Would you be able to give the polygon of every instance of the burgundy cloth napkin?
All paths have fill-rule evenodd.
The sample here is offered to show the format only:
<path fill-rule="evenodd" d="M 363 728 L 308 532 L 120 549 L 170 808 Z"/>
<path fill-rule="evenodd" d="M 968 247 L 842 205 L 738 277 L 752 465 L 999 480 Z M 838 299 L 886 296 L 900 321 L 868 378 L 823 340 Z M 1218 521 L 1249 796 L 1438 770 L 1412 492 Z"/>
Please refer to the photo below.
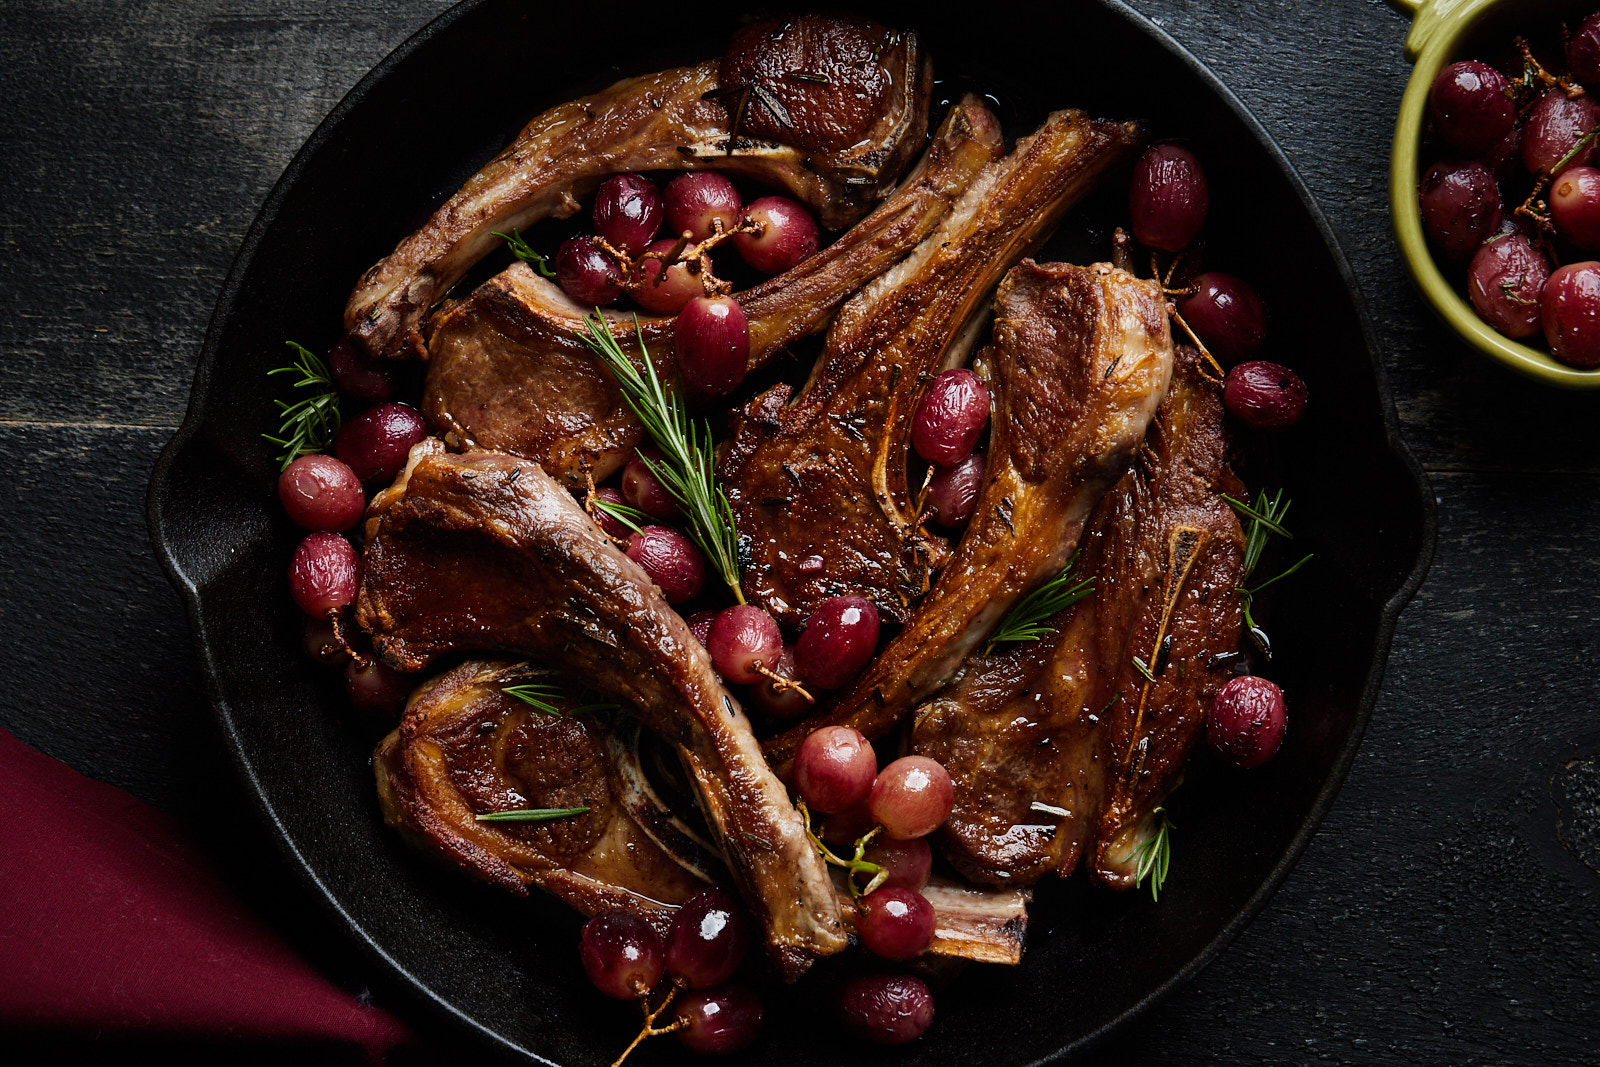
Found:
<path fill-rule="evenodd" d="M 174 820 L 116 788 L 87 778 L 0 730 L 0 1027 L 10 1030 L 205 1040 L 269 1041 L 342 1048 L 380 1063 L 413 1036 L 403 1022 L 381 1009 L 364 1005 L 320 975 L 248 911 L 188 844 Z"/>

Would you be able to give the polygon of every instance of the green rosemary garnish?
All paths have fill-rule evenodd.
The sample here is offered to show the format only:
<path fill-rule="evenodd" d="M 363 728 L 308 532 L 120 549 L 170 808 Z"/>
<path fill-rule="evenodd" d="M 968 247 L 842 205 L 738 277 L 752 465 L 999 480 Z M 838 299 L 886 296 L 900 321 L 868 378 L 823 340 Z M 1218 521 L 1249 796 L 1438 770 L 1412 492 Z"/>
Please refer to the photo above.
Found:
<path fill-rule="evenodd" d="M 1240 514 L 1249 520 L 1244 557 L 1243 578 L 1252 576 L 1272 533 L 1292 540 L 1292 535 L 1282 524 L 1292 502 L 1284 498 L 1284 490 L 1280 489 L 1269 501 L 1266 490 L 1259 491 L 1253 505 L 1246 505 L 1230 497 L 1223 496 Z M 1242 586 L 1235 589 L 1243 596 L 1243 617 L 1249 635 L 1267 657 L 1271 656 L 1270 639 L 1253 618 L 1253 596 L 1264 588 L 1295 573 L 1314 557 L 1308 554 L 1286 570 L 1252 588 Z"/>
<path fill-rule="evenodd" d="M 1017 603 L 991 635 L 985 648 L 984 655 L 989 655 L 997 644 L 1036 641 L 1045 636 L 1056 632 L 1055 628 L 1044 624 L 1046 620 L 1088 596 L 1094 583 L 1093 576 L 1073 581 L 1077 557 L 1076 553 L 1060 573 Z"/>
<path fill-rule="evenodd" d="M 265 439 L 281 447 L 280 469 L 286 468 L 301 455 L 322 452 L 329 448 L 342 423 L 338 402 L 339 398 L 327 366 L 319 356 L 295 342 L 288 340 L 287 344 L 297 355 L 290 365 L 270 369 L 267 375 L 294 374 L 299 376 L 293 388 L 315 390 L 311 394 L 293 403 L 274 399 L 281 419 L 279 435 L 262 434 Z"/>
<path fill-rule="evenodd" d="M 806 833 L 827 864 L 846 868 L 846 880 L 853 899 L 869 894 L 881 886 L 888 876 L 888 872 L 880 865 L 864 859 L 864 851 L 882 827 L 876 826 L 854 842 L 852 858 L 847 860 L 840 857 L 826 846 L 812 828 L 809 808 L 803 799 L 797 802 L 797 808 L 803 817 Z M 869 880 L 864 887 L 858 886 L 855 879 L 858 874 L 868 875 Z"/>
<path fill-rule="evenodd" d="M 640 532 L 642 525 L 648 523 L 649 517 L 642 511 L 625 504 L 608 501 L 597 497 L 590 498 L 593 506 L 635 532 Z"/>
<path fill-rule="evenodd" d="M 615 710 L 621 706 L 613 703 L 593 703 L 576 705 L 564 711 L 552 701 L 564 699 L 565 694 L 558 688 L 547 683 L 527 683 L 503 687 L 501 691 L 549 715 L 556 716 L 602 711 Z"/>
<path fill-rule="evenodd" d="M 532 249 L 515 227 L 509 235 L 496 231 L 492 235 L 502 238 L 516 258 L 535 267 L 542 276 L 553 280 L 557 274 L 549 267 L 547 258 Z"/>
<path fill-rule="evenodd" d="M 1555 166 L 1550 173 L 1559 175 L 1567 166 L 1595 141 L 1597 134 L 1600 130 L 1591 130 L 1583 135 L 1573 146 L 1569 151 Z"/>
<path fill-rule="evenodd" d="M 626 400 L 665 457 L 660 462 L 640 454 L 649 470 L 661 481 L 689 519 L 689 533 L 742 605 L 745 601 L 740 586 L 734 518 L 728 498 L 713 478 L 714 444 L 709 422 L 698 426 L 689 419 L 681 395 L 664 389 L 644 344 L 638 319 L 635 314 L 635 335 L 646 370 L 642 376 L 624 352 L 598 308 L 584 320 L 589 333 L 577 335 L 608 366 L 621 388 Z"/>
<path fill-rule="evenodd" d="M 475 815 L 476 822 L 538 822 L 584 814 L 592 810 L 587 805 L 579 807 L 519 809 Z"/>
<path fill-rule="evenodd" d="M 1157 680 L 1150 667 L 1138 655 L 1132 656 L 1132 664 L 1138 672 L 1147 680 L 1153 683 Z"/>
<path fill-rule="evenodd" d="M 1148 876 L 1151 880 L 1151 892 L 1153 901 L 1159 901 L 1159 892 L 1168 875 L 1171 856 L 1170 831 L 1175 827 L 1166 815 L 1164 807 L 1158 807 L 1151 815 L 1160 817 L 1160 824 L 1155 834 L 1140 845 L 1134 852 L 1136 867 L 1136 886 L 1142 885 Z"/>

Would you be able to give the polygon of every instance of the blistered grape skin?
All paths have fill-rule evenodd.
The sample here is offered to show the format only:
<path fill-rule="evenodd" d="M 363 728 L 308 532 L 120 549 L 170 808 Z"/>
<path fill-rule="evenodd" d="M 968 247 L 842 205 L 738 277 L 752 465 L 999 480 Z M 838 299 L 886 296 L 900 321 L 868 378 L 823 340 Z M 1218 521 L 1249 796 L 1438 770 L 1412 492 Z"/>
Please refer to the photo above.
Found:
<path fill-rule="evenodd" d="M 1224 390 L 1224 402 L 1227 412 L 1253 428 L 1267 430 L 1282 430 L 1294 425 L 1303 414 L 1308 396 L 1306 385 L 1294 372 L 1278 364 L 1265 361 L 1249 361 L 1232 367 L 1226 378 Z"/>
<path fill-rule="evenodd" d="M 1251 358 L 1261 348 L 1267 335 L 1268 317 L 1265 305 L 1252 286 L 1241 279 L 1226 273 L 1213 271 L 1200 274 L 1192 282 L 1193 292 L 1178 298 L 1176 306 L 1179 313 L 1205 344 L 1210 352 L 1220 360 L 1229 364 Z"/>
<path fill-rule="evenodd" d="M 871 786 L 869 806 L 873 818 L 889 837 L 901 840 L 925 836 L 942 825 L 949 815 L 953 805 L 953 784 L 947 771 L 940 763 L 925 756 L 912 755 L 899 758 L 880 771 Z"/>
<path fill-rule="evenodd" d="M 752 1044 L 759 1035 L 764 1012 L 761 1002 L 754 993 L 740 985 L 729 985 L 717 989 L 691 992 L 682 997 L 675 1006 L 675 1020 L 682 1024 L 675 1032 L 681 1044 L 690 1051 L 704 1055 L 725 1055 L 740 1051 Z"/>
<path fill-rule="evenodd" d="M 825 814 L 844 812 L 867 799 L 877 773 L 876 755 L 869 741 L 859 731 L 847 726 L 834 725 L 822 727 L 808 735 L 802 742 L 795 756 L 794 773 L 796 788 L 809 807 Z"/>
<path fill-rule="evenodd" d="M 624 1000 L 637 1000 L 647 995 L 661 979 L 664 967 L 665 949 L 657 932 L 645 919 L 619 909 L 594 916 L 585 923 L 580 935 L 580 962 L 594 987 L 608 997 Z"/>
<path fill-rule="evenodd" d="M 882 867 L 886 876 L 883 886 L 900 888 L 920 891 L 927 883 L 931 874 L 932 850 L 926 838 L 899 840 L 879 834 L 869 845 L 864 855 L 865 859 Z"/>
<path fill-rule="evenodd" d="M 879 617 L 875 606 L 862 597 L 850 595 L 831 598 L 812 613 L 796 645 L 797 666 L 804 681 L 823 689 L 839 688 L 855 677 L 868 663 L 876 649 L 879 630 Z"/>
<path fill-rule="evenodd" d="M 743 379 L 747 370 L 749 353 L 749 329 L 748 320 L 740 304 L 732 296 L 720 295 L 713 296 L 699 295 L 690 299 L 679 312 L 674 332 L 674 345 L 680 371 L 688 383 L 710 395 L 722 395 L 734 389 Z"/>
<path fill-rule="evenodd" d="M 765 227 L 761 233 L 740 233 L 731 238 L 735 248 L 749 266 L 766 274 L 778 274 L 790 269 L 817 251 L 820 241 L 820 232 L 816 222 L 804 206 L 792 198 L 777 196 L 760 197 L 747 205 L 741 214 L 741 221 L 754 220 Z"/>
<path fill-rule="evenodd" d="M 331 456 L 313 453 L 296 458 L 279 476 L 278 491 L 281 503 L 292 521 L 310 531 L 339 532 L 350 529 L 359 521 L 365 509 L 366 500 L 360 479 L 347 464 Z"/>
<path fill-rule="evenodd" d="M 344 679 L 347 697 L 356 708 L 371 715 L 387 717 L 397 715 L 404 707 L 413 687 L 413 676 L 394 670 L 373 657 L 368 657 L 362 666 L 351 660 L 344 666 Z"/>
<path fill-rule="evenodd" d="M 1474 256 L 1468 270 L 1468 296 L 1478 315 L 1492 328 L 1508 338 L 1521 339 L 1538 333 L 1542 322 L 1541 296 L 1550 272 L 1545 255 L 1520 233 L 1507 233 L 1485 243 Z"/>
<path fill-rule="evenodd" d="M 335 344 L 329 354 L 328 365 L 330 374 L 339 390 L 352 397 L 369 402 L 382 402 L 392 399 L 396 391 L 396 373 L 392 363 L 364 356 L 352 341 L 345 339 Z"/>
<path fill-rule="evenodd" d="M 392 482 L 406 463 L 411 448 L 427 437 L 427 422 L 420 412 L 405 404 L 391 402 L 374 405 L 344 423 L 335 438 L 334 449 L 337 458 L 350 467 L 363 482 Z"/>
<path fill-rule="evenodd" d="M 903 1045 L 920 1038 L 931 1026 L 934 1016 L 934 1002 L 926 983 L 911 975 L 869 974 L 853 976 L 844 983 L 841 992 L 840 1009 L 846 1027 L 858 1036 L 878 1044 Z"/>
<path fill-rule="evenodd" d="M 1573 166 L 1563 171 L 1554 179 L 1549 192 L 1549 205 L 1552 218 L 1560 235 L 1584 251 L 1600 251 L 1600 169 L 1587 166 Z"/>
<path fill-rule="evenodd" d="M 1203 227 L 1209 207 L 1209 189 L 1203 169 L 1193 153 L 1179 145 L 1165 144 L 1148 148 L 1135 163 L 1130 184 L 1129 212 L 1134 236 L 1141 244 L 1160 251 L 1177 252 L 1188 246 Z"/>
<path fill-rule="evenodd" d="M 1231 679 L 1215 696 L 1206 724 L 1206 738 L 1212 750 L 1227 762 L 1241 769 L 1249 769 L 1259 766 L 1274 755 L 1282 743 L 1286 725 L 1286 708 L 1282 693 L 1278 686 L 1265 678 L 1247 675 Z"/>
<path fill-rule="evenodd" d="M 1537 101 L 1529 112 L 1523 128 L 1522 141 L 1522 161 L 1529 172 L 1538 175 L 1549 175 L 1566 166 L 1588 165 L 1594 160 L 1596 150 L 1593 141 L 1578 147 L 1583 138 L 1595 130 L 1600 118 L 1591 99 L 1587 95 L 1571 99 L 1559 88 L 1551 88 Z"/>
<path fill-rule="evenodd" d="M 1424 228 L 1433 244 L 1451 258 L 1460 259 L 1469 256 L 1500 228 L 1503 218 L 1503 208 L 1499 190 L 1493 176 L 1483 164 L 1475 161 L 1463 163 L 1446 161 L 1434 164 L 1425 173 L 1419 189 L 1419 204 Z"/>
<path fill-rule="evenodd" d="M 772 669 L 781 657 L 783 645 L 781 632 L 775 619 L 763 609 L 752 605 L 734 605 L 725 609 L 717 616 L 710 629 L 706 646 L 711 655 L 714 667 L 725 680 L 738 684 L 754 684 L 764 679 L 757 667 Z"/>
<path fill-rule="evenodd" d="M 934 909 L 918 891 L 896 886 L 884 886 L 865 896 L 860 902 L 861 914 L 857 922 L 857 934 L 866 950 L 885 959 L 904 960 L 923 954 L 932 942 L 935 931 Z"/>
<path fill-rule="evenodd" d="M 1546 339 L 1554 356 L 1565 363 L 1580 367 L 1600 366 L 1600 262 L 1586 261 L 1566 265 L 1553 272 L 1545 283 L 1541 299 L 1542 320 Z"/>
<path fill-rule="evenodd" d="M 598 246 L 590 236 L 578 235 L 568 239 L 559 247 L 555 259 L 555 268 L 558 284 L 570 298 L 586 307 L 607 306 L 616 301 L 623 291 L 623 276 L 616 260 Z"/>
<path fill-rule="evenodd" d="M 675 498 L 651 469 L 647 460 L 661 463 L 664 457 L 658 449 L 647 446 L 634 455 L 624 467 L 620 480 L 622 498 L 626 503 L 649 516 L 659 519 L 670 519 L 681 515 L 681 510 Z"/>
<path fill-rule="evenodd" d="M 955 466 L 972 454 L 988 421 L 991 401 L 989 391 L 977 374 L 967 368 L 956 368 L 937 375 L 929 385 L 920 402 L 912 425 L 912 443 L 919 456 L 928 462 L 943 467 Z"/>
<path fill-rule="evenodd" d="M 360 578 L 360 560 L 351 544 L 337 533 L 314 532 L 307 535 L 296 548 L 289 569 L 291 594 L 296 603 L 308 616 L 321 617 L 332 615 L 354 603 L 359 590 Z"/>
<path fill-rule="evenodd" d="M 703 586 L 707 563 L 698 548 L 682 534 L 672 528 L 651 525 L 631 534 L 625 554 L 641 566 L 649 577 L 658 587 L 669 604 L 675 605 L 692 599 Z"/>
<path fill-rule="evenodd" d="M 704 647 L 708 645 L 711 626 L 720 612 L 708 609 L 697 612 L 689 616 L 685 621 L 698 642 Z"/>
<path fill-rule="evenodd" d="M 634 256 L 644 251 L 659 231 L 663 216 L 662 196 L 652 181 L 637 173 L 610 176 L 598 187 L 592 210 L 592 217 L 596 233 L 614 247 Z"/>
<path fill-rule="evenodd" d="M 669 182 L 664 193 L 666 219 L 671 236 L 677 238 L 687 231 L 695 242 L 703 241 L 713 235 L 713 220 L 720 220 L 724 231 L 730 230 L 737 222 L 743 206 L 742 201 L 732 182 L 724 176 L 712 171 L 699 171 L 678 175 Z"/>
<path fill-rule="evenodd" d="M 764 679 L 750 686 L 748 693 L 749 702 L 763 713 L 778 719 L 794 719 L 808 712 L 813 706 L 800 691 L 787 687 L 780 689 L 769 680 Z M 771 669 L 781 677 L 798 683 L 800 677 L 796 668 L 793 645 L 785 645 L 776 666 Z"/>
<path fill-rule="evenodd" d="M 678 314 L 692 299 L 704 293 L 700 276 L 690 271 L 688 264 L 677 262 L 668 267 L 662 280 L 662 259 L 651 258 L 640 260 L 640 283 L 628 291 L 631 297 L 643 307 L 658 314 Z M 645 251 L 667 255 L 677 246 L 675 241 L 663 240 L 651 243 Z"/>
<path fill-rule="evenodd" d="M 926 505 L 929 514 L 937 524 L 948 529 L 962 528 L 971 520 L 981 495 L 986 468 L 986 456 L 982 453 L 974 453 L 953 467 L 935 467 L 929 481 Z"/>
<path fill-rule="evenodd" d="M 1439 73 L 1431 87 L 1428 100 L 1429 112 L 1436 129 L 1444 140 L 1461 151 L 1475 155 L 1486 152 L 1513 127 L 1516 111 L 1505 75 L 1486 64 L 1473 59 L 1449 64 Z"/>
<path fill-rule="evenodd" d="M 674 916 L 666 942 L 665 964 L 667 971 L 692 989 L 705 989 L 718 985 L 730 978 L 745 957 L 749 940 L 740 904 L 733 894 L 722 888 L 710 888 L 697 893 L 682 904 Z"/>
<path fill-rule="evenodd" d="M 1600 12 L 1594 12 L 1584 18 L 1567 43 L 1566 56 L 1571 73 L 1591 88 L 1600 87 Z"/>

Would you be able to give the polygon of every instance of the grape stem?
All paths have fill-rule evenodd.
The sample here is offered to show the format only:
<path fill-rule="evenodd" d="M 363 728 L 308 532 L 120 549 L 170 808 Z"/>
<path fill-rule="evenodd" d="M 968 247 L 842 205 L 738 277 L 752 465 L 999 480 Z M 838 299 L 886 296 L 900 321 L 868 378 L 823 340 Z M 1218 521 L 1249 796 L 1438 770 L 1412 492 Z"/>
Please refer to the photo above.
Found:
<path fill-rule="evenodd" d="M 683 1019 L 675 1019 L 671 1024 L 661 1027 L 654 1027 L 655 1021 L 669 1006 L 682 988 L 682 984 L 675 980 L 672 986 L 659 1006 L 653 1010 L 649 1009 L 648 992 L 641 994 L 641 1005 L 644 1012 L 644 1024 L 641 1030 L 610 1067 L 620 1067 L 636 1047 L 647 1038 L 668 1034 L 682 1028 L 685 1024 Z"/>
<path fill-rule="evenodd" d="M 366 670 L 369 664 L 368 659 L 359 653 L 351 644 L 347 638 L 343 621 L 342 612 L 336 609 L 328 613 L 328 618 L 335 639 L 341 648 L 350 658 L 358 670 Z"/>
<path fill-rule="evenodd" d="M 1184 319 L 1173 304 L 1167 304 L 1167 312 L 1185 332 L 1205 359 L 1216 372 L 1217 377 L 1213 378 L 1204 367 L 1200 368 L 1201 376 L 1219 386 L 1225 381 L 1226 373 L 1219 362 L 1209 351 L 1205 345 Z M 1170 288 L 1171 280 L 1183 258 L 1183 252 L 1175 256 L 1165 275 L 1160 271 L 1156 253 L 1150 252 L 1152 278 L 1157 281 L 1164 296 L 1191 295 L 1198 290 L 1192 285 L 1179 290 Z"/>
<path fill-rule="evenodd" d="M 808 703 L 812 704 L 816 702 L 814 697 L 805 689 L 800 681 L 784 677 L 769 669 L 757 662 L 753 668 L 760 674 L 769 679 L 774 689 L 779 692 L 792 691 L 799 693 Z"/>
<path fill-rule="evenodd" d="M 880 865 L 863 859 L 866 847 L 882 829 L 882 825 L 876 826 L 854 842 L 852 859 L 847 860 L 838 856 L 824 844 L 812 828 L 809 809 L 803 798 L 797 801 L 797 808 L 803 817 L 807 835 L 827 863 L 846 869 L 846 882 L 854 899 L 875 891 L 887 878 L 889 873 Z M 870 875 L 867 885 L 863 888 L 857 886 L 855 879 L 856 874 Z"/>
<path fill-rule="evenodd" d="M 731 283 L 715 278 L 707 253 L 736 234 L 747 233 L 760 237 L 765 231 L 766 223 L 749 218 L 725 231 L 720 217 L 712 221 L 713 233 L 701 242 L 693 243 L 691 231 L 684 231 L 673 246 L 667 252 L 645 252 L 635 258 L 614 247 L 602 237 L 594 237 L 595 245 L 613 258 L 622 272 L 624 288 L 631 291 L 644 286 L 643 263 L 654 258 L 662 263 L 662 268 L 649 284 L 653 287 L 661 286 L 671 266 L 684 264 L 691 273 L 699 277 L 705 296 L 728 295 L 732 290 Z"/>

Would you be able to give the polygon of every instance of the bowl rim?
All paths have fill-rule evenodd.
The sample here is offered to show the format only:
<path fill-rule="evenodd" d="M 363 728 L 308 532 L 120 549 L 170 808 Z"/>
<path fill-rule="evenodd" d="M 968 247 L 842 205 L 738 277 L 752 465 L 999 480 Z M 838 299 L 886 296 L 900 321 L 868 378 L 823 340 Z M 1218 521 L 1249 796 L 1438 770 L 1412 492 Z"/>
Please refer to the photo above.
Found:
<path fill-rule="evenodd" d="M 291 836 L 245 753 L 245 742 L 221 687 L 217 646 L 207 627 L 202 591 L 195 578 L 185 572 L 173 545 L 184 531 L 168 517 L 163 503 L 178 460 L 199 434 L 207 418 L 219 369 L 222 336 L 240 301 L 247 271 L 289 194 L 309 164 L 371 90 L 419 50 L 479 8 L 503 0 L 461 0 L 426 23 L 374 66 L 328 113 L 290 161 L 268 195 L 246 235 L 222 285 L 201 348 L 185 419 L 156 461 L 147 492 L 147 522 L 157 558 L 183 602 L 195 643 L 205 687 L 233 766 L 283 858 L 311 890 L 314 901 L 343 928 L 360 954 L 380 968 L 374 976 L 407 1000 L 451 1020 L 488 1047 L 552 1067 L 564 1066 L 517 1044 L 445 998 L 388 951 L 341 902 Z M 1379 694 L 1398 616 L 1420 587 L 1431 565 L 1437 534 L 1437 502 L 1424 469 L 1401 436 L 1377 333 L 1364 293 L 1328 221 L 1287 156 L 1244 103 L 1199 60 L 1156 23 L 1121 0 L 1091 0 L 1169 54 L 1216 94 L 1284 175 L 1330 255 L 1355 311 L 1375 386 L 1385 445 L 1413 484 L 1420 512 L 1420 539 L 1415 560 L 1381 605 L 1349 733 L 1298 830 L 1260 885 L 1224 927 L 1173 975 L 1108 1022 L 1025 1066 L 1036 1067 L 1073 1060 L 1124 1027 L 1208 966 L 1255 918 L 1298 861 L 1330 809 L 1352 765 Z"/>
<path fill-rule="evenodd" d="M 1565 365 L 1548 353 L 1501 335 L 1482 320 L 1440 270 L 1423 234 L 1418 198 L 1420 149 L 1428 92 L 1436 76 L 1454 54 L 1460 41 L 1488 15 L 1499 0 L 1470 0 L 1466 5 L 1444 13 L 1440 22 L 1432 26 L 1417 56 L 1398 111 L 1391 151 L 1390 176 L 1390 200 L 1392 227 L 1413 281 L 1435 314 L 1463 339 L 1485 355 L 1536 381 L 1566 389 L 1600 389 L 1600 368 L 1582 368 Z"/>

